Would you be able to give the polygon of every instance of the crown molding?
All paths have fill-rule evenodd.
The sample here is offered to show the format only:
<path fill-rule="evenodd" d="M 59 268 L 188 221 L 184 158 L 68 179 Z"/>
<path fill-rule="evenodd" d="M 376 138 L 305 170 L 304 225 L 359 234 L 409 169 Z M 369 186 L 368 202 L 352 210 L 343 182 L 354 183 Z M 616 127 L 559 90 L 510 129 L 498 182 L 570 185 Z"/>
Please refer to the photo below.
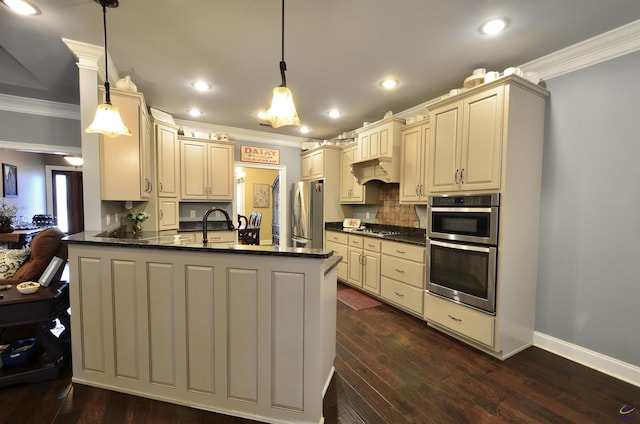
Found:
<path fill-rule="evenodd" d="M 519 66 L 524 70 L 537 72 L 542 79 L 549 79 L 622 56 L 640 50 L 640 20 L 638 20 L 604 33 L 524 64 Z"/>
<path fill-rule="evenodd" d="M 309 142 L 309 138 L 290 136 L 245 129 L 192 121 L 176 119 L 174 123 L 182 127 L 186 127 L 205 132 L 211 132 L 224 133 L 228 134 L 230 140 L 235 141 L 253 142 L 266 144 L 287 146 L 288 147 L 301 147 L 303 142 Z"/>
<path fill-rule="evenodd" d="M 99 78 L 104 82 L 106 73 L 105 71 L 104 46 L 100 46 L 78 41 L 65 38 L 61 39 L 67 46 L 72 53 L 76 56 L 78 60 L 77 64 L 79 68 L 91 69 L 97 71 Z M 108 55 L 109 79 L 116 82 L 119 78 L 119 74 L 109 54 Z"/>
<path fill-rule="evenodd" d="M 80 120 L 80 109 L 79 105 L 55 102 L 44 100 L 22 97 L 4 94 L 0 94 L 0 110 L 21 113 L 45 116 L 65 119 Z"/>
<path fill-rule="evenodd" d="M 24 142 L 17 142 L 0 140 L 0 149 L 6 149 L 34 153 L 41 153 L 63 155 L 82 155 L 82 149 L 79 147 L 64 146 Z"/>

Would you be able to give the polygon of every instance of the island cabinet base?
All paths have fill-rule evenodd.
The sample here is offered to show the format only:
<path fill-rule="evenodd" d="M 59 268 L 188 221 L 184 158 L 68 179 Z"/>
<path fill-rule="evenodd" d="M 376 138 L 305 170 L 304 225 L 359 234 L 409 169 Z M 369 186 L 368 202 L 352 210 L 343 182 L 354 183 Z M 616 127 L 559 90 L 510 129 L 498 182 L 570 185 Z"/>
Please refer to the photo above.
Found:
<path fill-rule="evenodd" d="M 336 268 L 324 275 L 323 259 L 312 258 L 117 247 L 83 244 L 69 244 L 71 282 L 70 287 L 73 366 L 73 382 L 94 386 L 221 413 L 274 423 L 321 423 L 323 398 L 332 376 L 335 353 L 336 287 Z"/>

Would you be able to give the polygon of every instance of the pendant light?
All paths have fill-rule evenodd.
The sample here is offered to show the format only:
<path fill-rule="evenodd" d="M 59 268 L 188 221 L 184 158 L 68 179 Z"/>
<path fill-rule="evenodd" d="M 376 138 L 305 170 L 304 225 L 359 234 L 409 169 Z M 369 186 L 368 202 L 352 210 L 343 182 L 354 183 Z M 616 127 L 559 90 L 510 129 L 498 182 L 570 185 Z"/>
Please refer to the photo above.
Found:
<path fill-rule="evenodd" d="M 271 106 L 267 112 L 267 120 L 271 122 L 271 126 L 274 128 L 291 125 L 300 126 L 301 122 L 296 111 L 291 91 L 286 85 L 286 79 L 285 74 L 286 68 L 286 64 L 284 60 L 284 13 L 285 9 L 284 0 L 282 0 L 282 59 L 280 62 L 280 69 L 282 84 L 273 89 L 273 97 Z"/>
<path fill-rule="evenodd" d="M 84 130 L 88 133 L 99 133 L 111 137 L 115 137 L 121 135 L 131 136 L 131 133 L 122 121 L 118 108 L 111 104 L 110 93 L 110 87 L 108 79 L 107 33 L 106 20 L 106 7 L 116 8 L 119 4 L 118 0 L 93 0 L 102 6 L 103 12 L 105 64 L 105 103 L 98 105 L 94 119 L 90 126 Z"/>

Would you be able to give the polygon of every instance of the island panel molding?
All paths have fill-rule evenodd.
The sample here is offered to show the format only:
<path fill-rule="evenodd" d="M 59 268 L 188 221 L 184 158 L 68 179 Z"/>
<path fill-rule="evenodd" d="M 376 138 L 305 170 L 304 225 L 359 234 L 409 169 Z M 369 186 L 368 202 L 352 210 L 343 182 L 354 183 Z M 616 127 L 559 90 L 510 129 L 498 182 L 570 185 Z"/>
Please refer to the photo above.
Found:
<path fill-rule="evenodd" d="M 95 238 L 75 235 L 68 238 L 71 278 L 74 282 L 70 294 L 71 308 L 80 312 L 72 316 L 72 350 L 74 358 L 73 382 L 198 408 L 268 422 L 318 423 L 323 421 L 322 413 L 323 398 L 333 374 L 333 362 L 335 355 L 337 259 L 318 251 L 292 256 L 259 246 L 236 253 L 230 248 L 208 248 L 126 241 L 119 244 L 108 238 L 102 244 Z"/>

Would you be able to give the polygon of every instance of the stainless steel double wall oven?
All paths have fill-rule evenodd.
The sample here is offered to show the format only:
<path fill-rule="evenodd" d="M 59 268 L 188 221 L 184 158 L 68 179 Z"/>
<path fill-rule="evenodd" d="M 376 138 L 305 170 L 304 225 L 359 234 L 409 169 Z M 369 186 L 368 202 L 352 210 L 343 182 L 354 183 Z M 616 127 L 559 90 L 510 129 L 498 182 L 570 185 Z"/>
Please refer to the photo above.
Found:
<path fill-rule="evenodd" d="M 427 256 L 429 268 L 427 274 L 426 288 L 429 292 L 478 309 L 490 314 L 495 314 L 497 270 L 498 234 L 500 194 L 491 194 L 433 196 L 429 198 L 428 215 L 428 233 Z"/>

